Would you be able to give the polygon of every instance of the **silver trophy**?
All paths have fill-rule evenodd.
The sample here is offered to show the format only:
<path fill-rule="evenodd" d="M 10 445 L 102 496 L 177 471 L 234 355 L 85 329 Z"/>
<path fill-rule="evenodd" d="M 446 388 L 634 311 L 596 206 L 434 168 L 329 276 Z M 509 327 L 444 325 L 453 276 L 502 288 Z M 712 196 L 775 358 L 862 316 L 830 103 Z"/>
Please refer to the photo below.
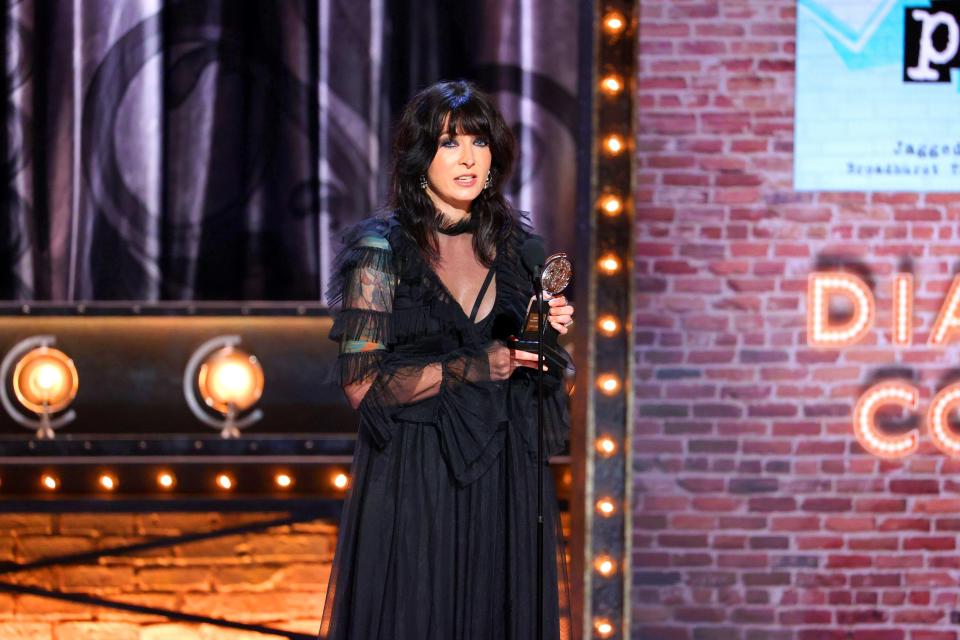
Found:
<path fill-rule="evenodd" d="M 557 373 L 574 371 L 572 359 L 563 347 L 558 344 L 559 333 L 548 321 L 550 308 L 547 296 L 555 297 L 566 289 L 572 277 L 572 264 L 565 253 L 556 253 L 546 259 L 540 278 L 544 297 L 540 307 L 541 315 L 537 313 L 538 303 L 536 297 L 531 301 L 521 333 L 513 346 L 519 350 L 536 353 L 540 339 L 539 317 L 543 317 L 546 324 L 543 331 L 542 349 L 547 368 Z"/>

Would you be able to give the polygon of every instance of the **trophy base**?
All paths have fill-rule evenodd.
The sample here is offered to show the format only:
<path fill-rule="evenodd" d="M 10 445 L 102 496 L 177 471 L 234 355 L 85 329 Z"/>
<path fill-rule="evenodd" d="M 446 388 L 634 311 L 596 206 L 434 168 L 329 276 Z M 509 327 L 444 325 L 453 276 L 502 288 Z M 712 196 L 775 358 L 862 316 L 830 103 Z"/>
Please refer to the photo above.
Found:
<path fill-rule="evenodd" d="M 552 345 L 545 343 L 543 346 L 543 356 L 549 372 L 557 375 L 574 374 L 575 368 L 572 358 L 564 348 L 558 345 Z M 516 349 L 536 354 L 538 347 L 538 342 L 534 340 L 519 339 L 511 341 L 510 346 Z"/>

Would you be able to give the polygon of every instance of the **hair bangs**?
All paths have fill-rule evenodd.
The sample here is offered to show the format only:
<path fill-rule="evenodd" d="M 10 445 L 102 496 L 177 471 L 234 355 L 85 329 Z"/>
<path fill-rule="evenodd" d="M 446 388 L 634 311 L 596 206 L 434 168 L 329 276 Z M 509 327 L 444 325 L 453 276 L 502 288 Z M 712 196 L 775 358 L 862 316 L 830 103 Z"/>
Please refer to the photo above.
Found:
<path fill-rule="evenodd" d="M 482 136 L 489 139 L 492 135 L 492 126 L 489 115 L 485 111 L 481 102 L 473 98 L 472 93 L 461 96 L 454 96 L 451 100 L 450 110 L 444 114 L 443 119 L 446 124 L 445 133 L 452 137 L 458 135 Z"/>

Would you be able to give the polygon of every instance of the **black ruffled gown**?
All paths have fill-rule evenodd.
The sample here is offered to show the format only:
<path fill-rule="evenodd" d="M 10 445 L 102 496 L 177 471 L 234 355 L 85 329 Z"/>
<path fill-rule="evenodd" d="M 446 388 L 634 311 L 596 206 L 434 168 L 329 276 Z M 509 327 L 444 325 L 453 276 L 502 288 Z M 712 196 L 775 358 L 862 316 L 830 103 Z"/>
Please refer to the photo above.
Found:
<path fill-rule="evenodd" d="M 338 310 L 330 337 L 341 343 L 340 368 L 341 384 L 376 376 L 360 407 L 361 422 L 352 467 L 352 485 L 344 503 L 337 547 L 319 634 L 320 640 L 536 640 L 536 444 L 535 373 L 519 368 L 508 381 L 488 381 L 486 346 L 518 332 L 532 291 L 519 261 L 518 250 L 530 232 L 519 222 L 498 246 L 493 268 L 497 299 L 490 314 L 474 323 L 452 297 L 393 214 L 366 219 L 348 231 L 337 259 L 330 307 Z M 545 469 L 544 639 L 570 638 L 568 580 L 552 475 Z M 570 422 L 562 382 L 545 375 L 548 390 L 545 414 L 547 454 L 562 450 Z M 443 366 L 442 384 L 427 397 L 410 396 L 424 366 Z M 385 348 L 364 350 L 372 342 Z"/>

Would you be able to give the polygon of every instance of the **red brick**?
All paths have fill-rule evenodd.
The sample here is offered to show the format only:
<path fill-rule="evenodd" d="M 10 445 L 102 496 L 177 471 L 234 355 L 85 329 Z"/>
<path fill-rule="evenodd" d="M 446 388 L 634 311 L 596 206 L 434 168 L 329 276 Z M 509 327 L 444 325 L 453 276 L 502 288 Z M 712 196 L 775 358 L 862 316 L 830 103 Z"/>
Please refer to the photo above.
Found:
<path fill-rule="evenodd" d="M 956 538 L 952 536 L 931 536 L 927 537 L 909 537 L 904 540 L 904 550 L 914 550 L 921 549 L 931 551 L 941 551 L 954 550 L 956 547 Z"/>
<path fill-rule="evenodd" d="M 940 488 L 940 484 L 938 480 L 915 479 L 898 479 L 890 481 L 889 488 L 892 493 L 915 494 L 934 494 L 939 493 Z"/>

